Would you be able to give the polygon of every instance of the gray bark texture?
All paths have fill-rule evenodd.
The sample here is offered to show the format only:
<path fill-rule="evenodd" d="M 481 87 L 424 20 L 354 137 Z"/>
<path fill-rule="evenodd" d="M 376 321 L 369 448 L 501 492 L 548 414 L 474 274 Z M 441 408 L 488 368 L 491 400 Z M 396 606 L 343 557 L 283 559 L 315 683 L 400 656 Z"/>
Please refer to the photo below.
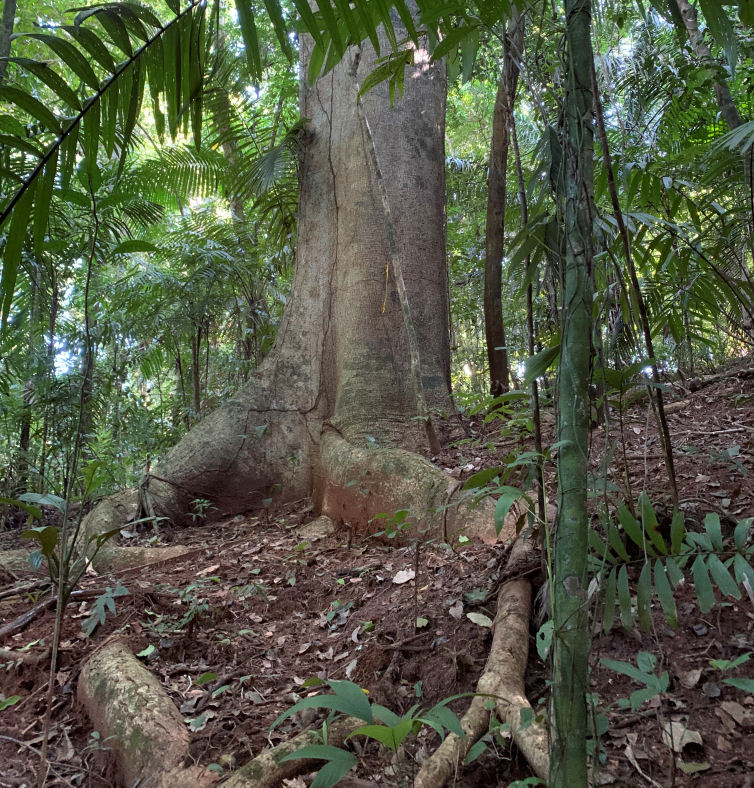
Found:
<path fill-rule="evenodd" d="M 11 49 L 11 39 L 13 33 L 17 0 L 4 0 L 2 15 L 0 19 L 0 58 L 6 58 L 10 55 Z M 3 82 L 7 68 L 7 61 L 0 60 L 0 86 Z"/>
<path fill-rule="evenodd" d="M 406 72 L 404 95 L 391 107 L 386 83 L 362 96 L 364 118 L 360 116 L 357 89 L 375 65 L 375 52 L 369 47 L 348 53 L 339 67 L 301 90 L 301 112 L 309 121 L 301 164 L 297 261 L 291 297 L 273 350 L 246 387 L 193 428 L 147 478 L 142 486 L 143 512 L 185 521 L 194 498 L 209 498 L 226 511 L 241 511 L 267 499 L 292 500 L 311 495 L 321 512 L 363 528 L 376 513 L 410 509 L 417 524 L 428 516 L 444 532 L 493 523 L 488 506 L 444 510 L 457 485 L 414 451 L 427 447 L 428 435 L 422 412 L 451 415 L 448 295 L 445 257 L 444 164 L 445 71 L 443 63 L 430 64 L 428 54 L 419 48 Z M 411 341 L 396 283 L 402 273 L 412 324 Z M 378 159 L 392 219 L 388 221 L 374 164 Z M 307 73 L 311 42 L 302 43 L 302 73 Z M 418 353 L 421 402 L 417 401 L 416 359 Z"/>
<path fill-rule="evenodd" d="M 696 56 L 700 62 L 706 65 L 713 65 L 714 61 L 710 49 L 698 27 L 698 13 L 688 0 L 676 0 L 677 4 L 685 25 L 689 42 Z M 729 87 L 725 79 L 716 79 L 713 84 L 714 91 L 720 112 L 731 131 L 739 127 L 742 123 L 741 117 L 733 98 Z"/>

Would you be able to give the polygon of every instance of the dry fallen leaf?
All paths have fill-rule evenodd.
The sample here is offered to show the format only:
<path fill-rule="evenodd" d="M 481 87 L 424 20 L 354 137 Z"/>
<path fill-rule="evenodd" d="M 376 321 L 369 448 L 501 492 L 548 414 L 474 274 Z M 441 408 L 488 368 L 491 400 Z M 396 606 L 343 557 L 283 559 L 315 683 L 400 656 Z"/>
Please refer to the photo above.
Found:
<path fill-rule="evenodd" d="M 452 618 L 459 620 L 463 614 L 463 606 L 462 601 L 458 600 L 450 607 L 448 611 Z"/>
<path fill-rule="evenodd" d="M 466 614 L 468 619 L 479 626 L 491 628 L 493 623 L 492 619 L 485 615 L 480 613 L 470 612 Z"/>
<path fill-rule="evenodd" d="M 693 688 L 699 682 L 702 673 L 702 669 L 691 669 L 691 670 L 679 672 L 678 676 L 682 686 L 688 689 Z"/>
<path fill-rule="evenodd" d="M 403 584 L 412 580 L 415 578 L 415 571 L 412 569 L 404 569 L 397 572 L 392 581 L 393 583 L 398 585 Z"/>
<path fill-rule="evenodd" d="M 703 741 L 699 732 L 688 728 L 684 722 L 679 721 L 663 722 L 662 729 L 662 734 L 663 740 L 668 747 L 679 753 L 687 746 L 691 744 L 696 744 L 702 747 Z"/>
<path fill-rule="evenodd" d="M 754 715 L 740 704 L 733 701 L 725 701 L 720 704 L 721 710 L 728 714 L 739 726 L 748 729 L 754 727 Z"/>

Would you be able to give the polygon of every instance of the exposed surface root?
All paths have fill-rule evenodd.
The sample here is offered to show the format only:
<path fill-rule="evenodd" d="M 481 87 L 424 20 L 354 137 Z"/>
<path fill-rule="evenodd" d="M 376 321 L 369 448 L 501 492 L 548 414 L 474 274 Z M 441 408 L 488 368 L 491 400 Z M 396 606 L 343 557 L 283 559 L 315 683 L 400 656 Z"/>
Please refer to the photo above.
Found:
<path fill-rule="evenodd" d="M 15 579 L 32 575 L 45 573 L 46 568 L 43 564 L 39 569 L 35 570 L 29 562 L 29 557 L 30 551 L 22 549 L 15 549 L 0 551 L 0 578 L 5 572 Z"/>
<path fill-rule="evenodd" d="M 81 529 L 83 541 L 87 546 L 87 553 L 93 554 L 93 538 L 122 527 L 136 516 L 138 509 L 138 495 L 136 491 L 128 490 L 103 500 L 84 518 Z M 158 548 L 125 547 L 115 544 L 117 538 L 113 537 L 104 543 L 93 558 L 92 566 L 99 573 L 122 569 L 162 561 L 182 555 L 188 550 L 180 545 Z"/>
<path fill-rule="evenodd" d="M 309 730 L 301 733 L 291 739 L 263 752 L 241 768 L 222 784 L 222 788 L 275 788 L 281 784 L 282 780 L 312 770 L 322 764 L 321 760 L 301 759 L 281 762 L 282 758 L 305 747 L 322 743 L 320 730 Z M 331 746 L 341 746 L 348 735 L 358 728 L 364 725 L 364 721 L 354 717 L 340 717 L 329 724 L 327 730 L 327 744 Z"/>
<path fill-rule="evenodd" d="M 85 708 L 94 726 L 104 739 L 112 737 L 108 743 L 114 752 L 120 777 L 124 784 L 172 787 L 183 785 L 201 788 L 212 783 L 215 779 L 204 769 L 183 766 L 188 758 L 190 737 L 179 711 L 165 693 L 158 681 L 121 642 L 114 641 L 105 645 L 91 656 L 82 668 L 78 686 L 78 698 Z"/>
<path fill-rule="evenodd" d="M 434 539 L 449 539 L 461 532 L 468 536 L 489 544 L 514 538 L 516 530 L 506 526 L 498 537 L 494 528 L 494 502 L 488 498 L 473 506 L 467 501 L 455 501 L 459 485 L 435 466 L 416 453 L 394 448 L 363 449 L 355 446 L 331 430 L 324 435 L 321 442 L 322 483 L 316 497 L 323 513 L 335 520 L 348 520 L 363 533 L 371 527 L 379 531 L 380 522 L 370 524 L 375 515 L 381 513 L 392 515 L 399 510 L 408 510 L 411 526 L 406 535 L 417 536 L 421 534 Z"/>
<path fill-rule="evenodd" d="M 534 714 L 524 692 L 524 677 L 528 658 L 529 622 L 531 611 L 531 582 L 521 578 L 504 581 L 498 594 L 497 612 L 493 626 L 493 642 L 484 672 L 477 685 L 478 693 L 460 722 L 467 737 L 462 739 L 451 732 L 436 751 L 423 765 L 414 782 L 415 788 L 440 788 L 459 770 L 472 745 L 488 731 L 490 712 L 484 705 L 491 696 L 495 698 L 495 709 L 500 720 L 509 723 L 514 741 L 537 776 L 546 780 L 549 773 L 549 742 L 547 733 L 542 724 L 534 720 L 527 726 L 521 724 L 522 713 Z M 532 549 L 530 540 L 519 540 L 514 544 L 505 574 L 518 573 L 529 565 Z"/>

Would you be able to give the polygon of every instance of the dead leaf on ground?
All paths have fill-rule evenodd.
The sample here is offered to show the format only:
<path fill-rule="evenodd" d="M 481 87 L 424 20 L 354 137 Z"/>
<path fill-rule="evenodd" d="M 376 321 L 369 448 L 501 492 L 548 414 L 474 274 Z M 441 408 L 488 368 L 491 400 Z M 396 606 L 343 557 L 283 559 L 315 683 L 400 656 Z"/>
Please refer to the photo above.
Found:
<path fill-rule="evenodd" d="M 703 745 L 702 737 L 698 731 L 690 730 L 683 721 L 671 721 L 663 723 L 662 728 L 662 734 L 663 740 L 668 747 L 679 753 L 687 746 L 693 744 L 701 746 Z"/>
<path fill-rule="evenodd" d="M 412 569 L 404 569 L 397 572 L 392 581 L 394 584 L 399 585 L 404 584 L 414 579 L 415 577 L 415 571 Z"/>
<path fill-rule="evenodd" d="M 480 613 L 470 612 L 466 614 L 468 619 L 479 626 L 491 628 L 493 623 L 492 619 L 485 615 Z"/>
<path fill-rule="evenodd" d="M 701 677 L 702 669 L 693 669 L 686 671 L 680 671 L 678 675 L 681 685 L 688 689 L 692 688 L 697 685 Z"/>

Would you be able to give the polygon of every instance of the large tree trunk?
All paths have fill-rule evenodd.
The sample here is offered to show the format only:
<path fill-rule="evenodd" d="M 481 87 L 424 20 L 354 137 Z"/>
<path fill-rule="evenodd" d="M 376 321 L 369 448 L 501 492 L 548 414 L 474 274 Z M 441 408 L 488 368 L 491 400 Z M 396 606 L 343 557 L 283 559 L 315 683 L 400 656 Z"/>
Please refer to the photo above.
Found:
<path fill-rule="evenodd" d="M 360 53 L 350 52 L 335 70 L 301 91 L 301 113 L 310 120 L 301 166 L 297 261 L 291 297 L 273 350 L 246 387 L 192 429 L 149 476 L 142 488 L 146 512 L 183 521 L 193 498 L 209 498 L 228 511 L 238 511 L 272 497 L 289 500 L 312 494 L 322 512 L 364 527 L 376 513 L 410 509 L 416 522 L 434 512 L 446 531 L 483 521 L 489 508 L 445 510 L 457 484 L 413 451 L 427 447 L 427 430 L 417 417 L 422 408 L 451 415 L 447 289 L 444 240 L 444 151 L 445 65 L 431 62 L 421 49 L 406 73 L 404 94 L 391 109 L 387 85 L 378 86 L 362 98 L 366 123 L 359 113 L 356 91 L 376 60 L 371 46 Z M 423 403 L 417 403 L 416 382 L 412 377 L 406 315 L 399 301 L 388 235 L 390 230 L 369 151 L 369 125 L 387 194 L 418 349 Z M 307 73 L 310 43 L 303 41 L 302 73 Z"/>

